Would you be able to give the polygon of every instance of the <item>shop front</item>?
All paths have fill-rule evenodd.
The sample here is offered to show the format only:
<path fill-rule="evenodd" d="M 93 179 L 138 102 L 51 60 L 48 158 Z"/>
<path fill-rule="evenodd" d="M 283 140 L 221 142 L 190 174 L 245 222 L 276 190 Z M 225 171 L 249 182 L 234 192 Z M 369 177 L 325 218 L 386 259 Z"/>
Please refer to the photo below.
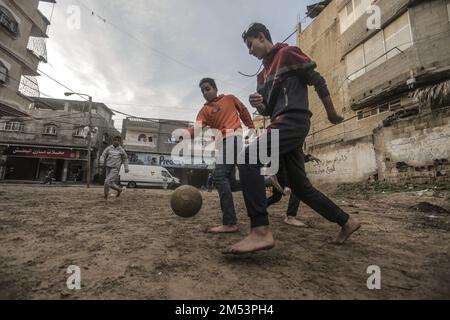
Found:
<path fill-rule="evenodd" d="M 22 180 L 43 181 L 51 170 L 53 176 L 56 181 L 80 181 L 83 179 L 87 161 L 87 150 L 83 149 L 40 146 L 8 146 L 3 152 L 6 164 L 3 179 L 10 180 Z"/>

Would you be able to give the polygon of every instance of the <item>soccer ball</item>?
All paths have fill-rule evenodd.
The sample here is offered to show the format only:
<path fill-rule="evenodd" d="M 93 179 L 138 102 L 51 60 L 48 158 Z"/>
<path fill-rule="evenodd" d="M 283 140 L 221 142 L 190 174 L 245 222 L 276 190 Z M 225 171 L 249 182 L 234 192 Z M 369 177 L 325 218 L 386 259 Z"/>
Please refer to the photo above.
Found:
<path fill-rule="evenodd" d="M 181 217 L 185 218 L 189 218 L 195 216 L 201 209 L 203 200 L 201 194 L 198 189 L 192 186 L 188 185 L 178 187 L 171 195 L 170 204 L 172 209 L 175 214 Z"/>

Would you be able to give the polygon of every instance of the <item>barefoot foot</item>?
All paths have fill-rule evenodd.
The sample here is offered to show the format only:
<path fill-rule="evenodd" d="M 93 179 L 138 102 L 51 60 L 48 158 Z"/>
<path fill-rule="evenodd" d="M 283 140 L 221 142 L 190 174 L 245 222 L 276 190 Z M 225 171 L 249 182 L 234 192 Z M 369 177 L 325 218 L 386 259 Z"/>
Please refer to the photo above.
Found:
<path fill-rule="evenodd" d="M 347 223 L 343 226 L 340 232 L 337 237 L 333 243 L 334 244 L 338 245 L 342 245 L 349 237 L 361 227 L 361 223 L 355 219 L 354 218 L 350 218 Z"/>
<path fill-rule="evenodd" d="M 223 225 L 221 226 L 215 227 L 210 229 L 209 232 L 212 233 L 235 233 L 239 231 L 239 229 L 237 225 Z"/>
<path fill-rule="evenodd" d="M 307 225 L 300 221 L 296 219 L 297 218 L 292 216 L 288 216 L 284 219 L 284 223 L 286 223 L 286 224 L 298 227 L 307 227 Z"/>
<path fill-rule="evenodd" d="M 245 238 L 221 253 L 226 254 L 244 254 L 258 251 L 263 250 L 268 250 L 274 248 L 274 241 L 272 233 L 268 226 L 262 226 L 260 227 L 252 228 L 249 235 Z"/>

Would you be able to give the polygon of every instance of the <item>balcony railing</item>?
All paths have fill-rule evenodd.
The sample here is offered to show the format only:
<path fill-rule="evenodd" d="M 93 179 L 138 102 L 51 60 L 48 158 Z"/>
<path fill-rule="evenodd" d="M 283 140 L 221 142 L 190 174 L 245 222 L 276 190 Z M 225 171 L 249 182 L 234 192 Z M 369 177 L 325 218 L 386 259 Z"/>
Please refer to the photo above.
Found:
<path fill-rule="evenodd" d="M 26 96 L 35 97 L 40 97 L 40 92 L 38 84 L 36 77 L 32 76 L 26 76 L 22 75 L 19 87 L 19 92 L 24 95 Z"/>
<path fill-rule="evenodd" d="M 47 55 L 46 42 L 45 38 L 37 37 L 30 36 L 29 41 L 27 47 L 27 49 L 31 50 L 34 55 L 42 61 L 46 63 L 47 61 Z"/>

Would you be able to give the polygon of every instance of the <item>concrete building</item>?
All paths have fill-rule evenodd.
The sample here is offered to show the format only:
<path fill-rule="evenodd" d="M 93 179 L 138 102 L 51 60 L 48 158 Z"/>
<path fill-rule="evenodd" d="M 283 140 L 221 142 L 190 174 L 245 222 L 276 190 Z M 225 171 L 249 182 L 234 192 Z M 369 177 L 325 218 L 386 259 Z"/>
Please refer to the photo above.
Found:
<path fill-rule="evenodd" d="M 85 101 L 50 99 L 41 98 L 31 103 L 27 111 L 31 115 L 27 117 L 1 117 L 0 122 L 0 146 L 3 150 L 0 168 L 0 179 L 13 180 L 35 180 L 42 181 L 50 168 L 55 169 L 55 177 L 57 181 L 84 181 L 86 177 L 87 153 L 87 136 L 89 121 L 88 111 L 89 103 Z M 118 130 L 114 128 L 113 113 L 107 106 L 101 103 L 93 103 L 91 122 L 94 132 L 92 143 L 91 162 L 92 174 L 91 181 L 101 181 L 102 172 L 98 162 L 103 149 L 112 143 L 112 138 L 121 134 Z"/>
<path fill-rule="evenodd" d="M 54 0 L 39 1 L 37 0 L 0 0 L 0 116 L 4 115 L 15 116 L 22 116 L 28 114 L 26 109 L 33 100 L 28 96 L 35 97 L 39 97 L 39 89 L 35 77 L 39 75 L 37 71 L 40 62 L 46 62 L 47 58 L 45 40 L 47 37 L 47 29 L 50 23 L 48 19 L 39 11 L 38 7 L 40 2 L 56 3 Z"/>
<path fill-rule="evenodd" d="M 339 183 L 377 180 L 395 183 L 424 183 L 450 180 L 450 81 L 450 0 L 378 0 L 373 8 L 370 0 L 323 0 L 318 7 L 310 6 L 310 14 L 316 19 L 305 29 L 298 27 L 298 46 L 318 64 L 318 70 L 326 79 L 337 110 L 345 116 L 346 122 L 333 127 L 327 120 L 325 111 L 313 88 L 309 92 L 310 108 L 313 113 L 311 130 L 305 144 L 305 151 L 314 154 L 323 160 L 323 165 L 307 164 L 310 179 L 317 183 Z"/>
<path fill-rule="evenodd" d="M 191 127 L 193 123 L 186 121 L 180 121 L 161 119 L 150 119 L 132 118 L 130 117 L 123 120 L 122 131 L 122 136 L 125 149 L 129 156 L 131 164 L 154 165 L 162 166 L 168 169 L 172 174 L 180 179 L 183 184 L 189 184 L 200 187 L 206 184 L 208 174 L 213 169 L 215 160 L 214 157 L 202 157 L 202 147 L 206 145 L 207 141 L 213 141 L 206 133 L 203 139 L 195 140 L 194 153 L 198 155 L 195 159 L 192 157 L 192 161 L 186 162 L 172 155 L 173 148 L 176 146 L 180 139 L 173 136 L 173 132 L 177 129 L 185 129 Z"/>

